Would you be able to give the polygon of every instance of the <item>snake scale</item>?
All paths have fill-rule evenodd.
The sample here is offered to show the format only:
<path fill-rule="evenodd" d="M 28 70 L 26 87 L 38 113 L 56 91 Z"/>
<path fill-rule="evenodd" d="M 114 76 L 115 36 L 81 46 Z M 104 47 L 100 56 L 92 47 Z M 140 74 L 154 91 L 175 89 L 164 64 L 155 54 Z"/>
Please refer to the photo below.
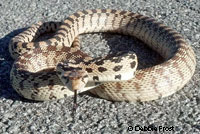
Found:
<path fill-rule="evenodd" d="M 170 28 L 150 17 L 145 16 L 127 11 L 123 11 L 110 9 L 95 9 L 91 10 L 87 10 L 79 11 L 70 16 L 62 22 L 52 22 L 38 23 L 33 25 L 23 32 L 16 36 L 10 41 L 9 48 L 10 54 L 15 59 L 10 75 L 11 83 L 14 89 L 21 95 L 26 98 L 34 100 L 48 100 L 59 99 L 64 97 L 73 95 L 73 91 L 66 86 L 66 83 L 72 86 L 68 86 L 70 87 L 76 86 L 76 81 L 69 84 L 69 79 L 75 79 L 84 83 L 87 83 L 86 87 L 82 88 L 80 92 L 88 90 L 94 94 L 106 99 L 116 101 L 146 101 L 153 100 L 168 96 L 174 93 L 183 87 L 191 78 L 194 73 L 196 64 L 195 55 L 190 45 L 188 45 L 181 35 L 174 30 Z M 93 33 L 95 32 L 108 32 L 121 34 L 135 37 L 141 40 L 151 48 L 161 55 L 166 60 L 163 62 L 155 66 L 137 70 L 135 71 L 137 64 L 137 59 L 135 55 L 131 53 L 124 53 L 108 56 L 101 58 L 94 59 L 79 50 L 79 41 L 76 37 L 80 34 L 87 33 Z M 54 32 L 53 37 L 42 41 L 35 41 L 39 36 L 48 32 Z M 124 66 L 129 66 L 130 73 L 122 72 L 124 75 L 120 72 Z M 132 74 L 127 78 L 121 78 L 129 74 Z M 78 75 L 83 75 L 84 77 L 80 79 Z M 90 76 L 93 72 L 95 72 L 95 75 Z M 108 74 L 102 74 L 106 71 Z M 123 61 L 127 59 L 131 61 Z M 71 68 L 73 72 L 69 72 Z M 64 61 L 66 62 L 59 63 L 59 62 Z M 72 66 L 74 67 L 68 67 L 68 65 Z M 79 67 L 81 64 L 82 68 Z"/>

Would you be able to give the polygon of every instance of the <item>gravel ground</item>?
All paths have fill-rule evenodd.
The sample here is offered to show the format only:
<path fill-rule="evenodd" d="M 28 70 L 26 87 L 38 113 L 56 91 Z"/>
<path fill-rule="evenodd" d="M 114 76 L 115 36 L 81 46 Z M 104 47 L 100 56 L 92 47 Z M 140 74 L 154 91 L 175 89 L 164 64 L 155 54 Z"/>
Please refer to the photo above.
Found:
<path fill-rule="evenodd" d="M 174 131 L 160 131 L 168 133 L 200 133 L 200 92 L 199 75 L 200 67 L 199 68 L 200 51 L 200 0 L 150 0 L 120 0 L 116 1 L 112 0 L 108 1 L 98 0 L 74 0 L 76 1 L 58 0 L 45 1 L 39 0 L 1 0 L 0 3 L 0 66 L 0 133 L 4 134 L 35 133 L 33 134 L 49 133 L 103 133 L 146 133 L 146 131 L 139 131 L 135 130 L 135 126 L 147 126 L 155 127 L 160 126 L 168 128 L 173 128 Z M 113 102 L 104 100 L 87 93 L 81 94 L 78 99 L 79 106 L 74 120 L 71 115 L 72 103 L 72 98 L 67 98 L 56 101 L 39 102 L 29 101 L 20 97 L 13 89 L 9 82 L 9 74 L 13 61 L 9 55 L 8 48 L 8 43 L 11 38 L 20 32 L 26 27 L 41 20 L 43 21 L 56 20 L 63 20 L 69 15 L 79 10 L 88 9 L 93 8 L 107 8 L 128 10 L 146 15 L 151 16 L 171 27 L 175 29 L 182 34 L 193 48 L 197 56 L 197 66 L 195 74 L 190 82 L 184 88 L 173 95 L 168 97 L 153 101 L 147 102 L 130 104 L 126 102 Z M 146 64 L 155 64 L 159 59 L 157 55 L 146 47 L 139 41 L 133 38 L 115 35 L 103 34 L 89 34 L 81 36 L 83 48 L 82 49 L 95 57 L 108 53 L 110 49 L 121 50 L 125 49 L 134 43 L 136 47 L 132 49 L 139 50 L 139 59 L 151 59 L 140 63 L 140 67 Z M 114 46 L 111 44 L 119 44 Z M 156 131 L 151 132 L 156 134 Z"/>

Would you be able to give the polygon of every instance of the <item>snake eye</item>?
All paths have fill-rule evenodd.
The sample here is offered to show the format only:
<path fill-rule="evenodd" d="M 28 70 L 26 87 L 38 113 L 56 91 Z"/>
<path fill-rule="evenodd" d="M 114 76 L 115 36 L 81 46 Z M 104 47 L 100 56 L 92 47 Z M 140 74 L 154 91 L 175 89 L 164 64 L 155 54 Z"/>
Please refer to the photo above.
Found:
<path fill-rule="evenodd" d="M 63 81 L 64 79 L 64 81 L 66 85 L 69 81 L 69 77 L 67 76 L 62 76 Z"/>

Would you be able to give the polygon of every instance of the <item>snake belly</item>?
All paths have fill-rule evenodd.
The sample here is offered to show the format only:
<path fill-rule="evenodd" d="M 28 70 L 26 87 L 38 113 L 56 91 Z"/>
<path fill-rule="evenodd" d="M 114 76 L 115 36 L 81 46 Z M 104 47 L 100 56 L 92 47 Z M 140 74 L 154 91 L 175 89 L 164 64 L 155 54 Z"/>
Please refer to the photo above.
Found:
<path fill-rule="evenodd" d="M 12 81 L 12 85 L 17 92 L 21 94 L 26 98 L 37 100 L 45 100 L 58 99 L 70 95 L 70 94 L 53 72 L 55 66 L 58 62 L 57 56 L 55 53 L 48 57 L 48 53 L 55 51 L 59 51 L 64 59 L 67 58 L 64 51 L 66 46 L 70 47 L 75 38 L 80 34 L 99 32 L 108 32 L 117 33 L 125 35 L 133 36 L 141 40 L 151 48 L 162 56 L 166 60 L 162 63 L 148 68 L 137 70 L 133 79 L 125 81 L 115 82 L 107 82 L 90 90 L 94 94 L 106 99 L 116 101 L 146 101 L 153 100 L 171 95 L 180 89 L 190 80 L 194 73 L 196 65 L 196 60 L 194 52 L 189 44 L 188 45 L 182 36 L 174 30 L 170 28 L 150 17 L 145 16 L 127 11 L 114 10 L 110 9 L 94 9 L 92 10 L 85 10 L 77 12 L 70 16 L 64 21 L 58 24 L 46 23 L 45 30 L 55 31 L 55 35 L 51 38 L 44 41 L 34 42 L 34 39 L 40 35 L 43 30 L 37 30 L 37 26 L 31 28 L 27 31 L 13 38 L 10 43 L 9 50 L 13 58 L 20 57 L 16 62 L 18 66 L 14 64 L 10 76 Z M 35 64 L 39 69 L 43 64 L 45 69 L 40 76 L 38 76 L 38 73 L 33 73 L 34 78 L 26 80 L 28 75 L 20 76 L 17 72 L 18 67 L 24 64 L 28 66 L 28 59 L 36 57 L 43 61 L 40 66 Z M 87 56 L 77 56 L 81 58 L 91 59 Z M 67 52 L 72 51 L 77 52 L 77 48 L 73 50 L 67 50 Z M 40 83 L 46 83 L 47 86 L 43 87 Z M 47 62 L 49 68 L 47 68 Z"/>

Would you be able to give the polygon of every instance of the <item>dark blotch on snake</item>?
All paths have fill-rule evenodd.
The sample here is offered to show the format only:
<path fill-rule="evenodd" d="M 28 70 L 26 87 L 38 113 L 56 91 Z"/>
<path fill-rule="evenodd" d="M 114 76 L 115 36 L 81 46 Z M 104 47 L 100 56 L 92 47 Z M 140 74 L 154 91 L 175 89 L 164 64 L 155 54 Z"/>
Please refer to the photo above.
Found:
<path fill-rule="evenodd" d="M 65 87 L 63 87 L 62 86 L 61 91 L 65 90 Z"/>
<path fill-rule="evenodd" d="M 93 14 L 94 13 L 97 13 L 97 10 L 96 9 L 92 9 Z"/>
<path fill-rule="evenodd" d="M 102 9 L 101 11 L 102 13 L 106 13 L 108 11 L 106 9 Z"/>
<path fill-rule="evenodd" d="M 118 11 L 113 9 L 112 8 L 111 13 L 112 13 L 114 14 Z"/>
<path fill-rule="evenodd" d="M 91 68 L 86 68 L 86 71 L 89 73 L 93 72 Z"/>
<path fill-rule="evenodd" d="M 78 67 L 74 68 L 76 67 L 66 67 L 62 68 L 64 71 L 68 71 L 77 70 L 82 70 L 82 68 Z"/>
<path fill-rule="evenodd" d="M 89 13 L 85 10 L 83 10 L 82 13 L 86 15 Z"/>
<path fill-rule="evenodd" d="M 135 68 L 136 64 L 136 62 L 134 61 L 130 63 L 132 69 Z"/>
<path fill-rule="evenodd" d="M 61 40 L 62 39 L 58 36 L 54 36 L 53 38 L 54 38 L 58 41 L 60 42 Z"/>
<path fill-rule="evenodd" d="M 118 14 L 123 15 L 128 12 L 125 11 L 122 11 Z"/>
<path fill-rule="evenodd" d="M 98 70 L 99 72 L 103 72 L 107 71 L 107 69 L 103 67 L 99 67 Z"/>
<path fill-rule="evenodd" d="M 70 17 L 68 17 L 67 20 L 72 21 L 70 22 L 74 23 L 74 19 L 73 19 Z"/>
<path fill-rule="evenodd" d="M 97 76 L 93 76 L 93 80 L 96 81 L 100 80 L 99 79 L 99 77 Z"/>
<path fill-rule="evenodd" d="M 99 65 L 103 65 L 104 63 L 104 61 L 102 60 L 98 61 L 94 64 Z"/>
<path fill-rule="evenodd" d="M 119 66 L 116 66 L 113 68 L 114 69 L 112 70 L 116 72 L 121 70 L 123 66 L 121 65 L 117 65 Z"/>
<path fill-rule="evenodd" d="M 117 79 L 121 80 L 121 75 L 119 74 L 120 75 L 115 75 L 115 79 Z"/>
<path fill-rule="evenodd" d="M 118 57 L 116 58 L 114 57 L 110 60 L 115 63 L 120 63 L 122 59 L 122 57 Z"/>
<path fill-rule="evenodd" d="M 135 55 L 130 55 L 129 58 L 131 59 L 135 59 L 136 58 Z"/>
<path fill-rule="evenodd" d="M 27 44 L 29 43 L 22 43 L 22 47 L 25 48 L 27 48 Z"/>
<path fill-rule="evenodd" d="M 49 97 L 50 100 L 56 100 L 57 99 L 56 95 L 55 97 L 53 93 L 51 93 Z"/>
<path fill-rule="evenodd" d="M 64 94 L 64 97 L 68 97 L 68 95 L 66 94 Z"/>
<path fill-rule="evenodd" d="M 78 17 L 76 18 L 80 17 L 80 14 L 76 13 L 74 13 L 74 16 Z"/>

